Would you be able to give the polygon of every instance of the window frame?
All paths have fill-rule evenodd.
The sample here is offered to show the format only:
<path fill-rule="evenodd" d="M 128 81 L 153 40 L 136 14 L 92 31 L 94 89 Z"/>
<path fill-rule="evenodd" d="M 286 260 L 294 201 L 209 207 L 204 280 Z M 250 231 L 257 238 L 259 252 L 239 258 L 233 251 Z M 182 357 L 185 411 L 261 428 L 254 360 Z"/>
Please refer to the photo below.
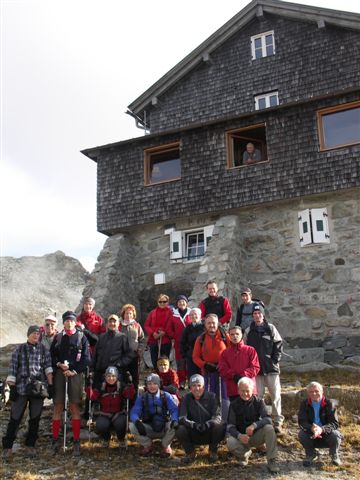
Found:
<path fill-rule="evenodd" d="M 360 107 L 360 100 L 358 101 L 352 102 L 325 108 L 317 111 L 317 122 L 320 151 L 327 151 L 346 147 L 354 145 L 360 144 L 360 139 L 354 142 L 338 144 L 334 146 L 327 147 L 325 144 L 324 128 L 323 117 L 332 113 L 335 113 Z"/>
<path fill-rule="evenodd" d="M 299 241 L 301 248 L 310 245 L 330 244 L 330 234 L 328 214 L 326 206 L 321 208 L 314 208 L 308 209 L 298 212 Z"/>
<path fill-rule="evenodd" d="M 167 229 L 164 233 L 169 236 L 170 244 L 170 260 L 172 263 L 176 263 L 180 262 L 185 263 L 198 262 L 202 260 L 206 253 L 210 239 L 212 238 L 213 228 L 214 230 L 214 224 L 204 226 L 191 229 L 181 230 L 175 230 L 175 228 Z M 203 234 L 204 238 L 204 254 L 192 258 L 188 256 L 188 237 L 195 234 Z"/>
<path fill-rule="evenodd" d="M 269 108 L 273 108 L 277 106 L 279 106 L 279 94 L 277 90 L 273 91 L 256 95 L 254 95 L 254 98 L 255 110 L 263 110 Z M 277 104 L 275 105 L 270 105 L 270 97 L 273 97 L 271 96 L 276 96 L 277 100 Z M 259 107 L 259 100 L 262 100 L 260 99 L 265 99 L 266 106 L 262 108 Z"/>
<path fill-rule="evenodd" d="M 177 150 L 179 155 L 180 167 L 181 170 L 181 154 L 180 156 L 181 151 L 180 147 L 181 147 L 180 141 L 168 144 L 144 149 L 144 186 L 151 186 L 176 181 L 181 179 L 181 175 L 173 178 L 156 182 L 150 182 L 150 167 L 152 156 L 158 154 L 170 152 Z"/>
<path fill-rule="evenodd" d="M 249 167 L 260 164 L 269 162 L 268 154 L 267 150 L 266 133 L 266 123 L 262 123 L 260 124 L 255 124 L 253 125 L 230 130 L 225 132 L 225 137 L 227 161 L 227 169 L 236 169 L 240 168 Z M 233 140 L 234 138 L 243 139 L 246 143 L 250 142 L 254 143 L 255 147 L 260 147 L 261 152 L 263 160 L 250 165 L 235 165 L 234 158 L 234 151 Z M 250 135 L 242 135 L 242 133 L 257 129 L 264 128 L 265 136 L 265 141 L 258 138 L 252 137 Z"/>
<path fill-rule="evenodd" d="M 257 60 L 275 55 L 276 51 L 275 44 L 275 39 L 274 30 L 270 30 L 272 31 L 269 31 L 258 34 L 251 36 L 251 49 L 252 61 Z M 266 36 L 269 36 L 267 35 L 272 35 L 272 40 L 273 52 L 271 55 L 267 55 L 266 46 Z M 259 39 L 260 38 L 261 40 L 261 46 L 262 56 L 258 58 L 256 56 L 255 40 Z"/>

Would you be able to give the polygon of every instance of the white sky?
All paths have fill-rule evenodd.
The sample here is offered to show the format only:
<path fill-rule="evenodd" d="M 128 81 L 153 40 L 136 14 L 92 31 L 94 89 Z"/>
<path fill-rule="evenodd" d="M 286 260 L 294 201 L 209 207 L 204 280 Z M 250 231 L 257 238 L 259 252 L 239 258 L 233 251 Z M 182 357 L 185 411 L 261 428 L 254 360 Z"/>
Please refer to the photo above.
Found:
<path fill-rule="evenodd" d="M 124 113 L 127 106 L 164 74 L 239 11 L 248 4 L 249 0 L 183 0 L 179 2 L 167 0 L 1 0 L 1 182 L 0 186 L 1 224 L 1 256 L 41 255 L 60 250 L 81 260 L 86 268 L 91 269 L 106 239 L 96 231 L 96 164 L 81 154 L 79 150 L 142 135 L 142 131 L 136 128 L 134 120 Z M 360 4 L 353 0 L 299 0 L 298 3 L 360 13 Z"/>

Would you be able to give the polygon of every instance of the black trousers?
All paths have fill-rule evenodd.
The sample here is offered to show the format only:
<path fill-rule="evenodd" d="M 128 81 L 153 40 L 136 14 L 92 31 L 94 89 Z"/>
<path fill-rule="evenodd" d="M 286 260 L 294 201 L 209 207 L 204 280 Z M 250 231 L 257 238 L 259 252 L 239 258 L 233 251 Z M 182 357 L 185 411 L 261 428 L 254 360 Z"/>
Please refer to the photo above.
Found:
<path fill-rule="evenodd" d="M 335 430 L 328 434 L 316 439 L 312 439 L 310 434 L 300 429 L 298 436 L 301 443 L 305 450 L 305 454 L 312 454 L 315 448 L 329 448 L 330 455 L 337 453 L 341 443 L 341 435 L 339 431 Z"/>
<path fill-rule="evenodd" d="M 194 450 L 196 445 L 209 445 L 210 451 L 216 452 L 219 443 L 224 439 L 225 433 L 225 424 L 213 424 L 210 429 L 205 432 L 201 433 L 194 430 L 190 428 L 180 425 L 176 432 L 176 437 L 184 449 L 186 454 L 189 454 L 195 451 Z"/>

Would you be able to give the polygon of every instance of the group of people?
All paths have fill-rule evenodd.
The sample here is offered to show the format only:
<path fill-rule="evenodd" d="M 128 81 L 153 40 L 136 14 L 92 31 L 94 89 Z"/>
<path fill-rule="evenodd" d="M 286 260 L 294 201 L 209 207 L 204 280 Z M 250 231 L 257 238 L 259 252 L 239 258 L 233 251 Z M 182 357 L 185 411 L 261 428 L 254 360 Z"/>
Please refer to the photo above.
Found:
<path fill-rule="evenodd" d="M 65 406 L 70 409 L 74 456 L 80 455 L 81 404 L 85 385 L 87 399 L 83 416 L 90 421 L 93 415 L 92 405 L 97 402 L 95 428 L 106 447 L 114 430 L 121 446 L 125 446 L 128 430 L 141 446 L 141 455 L 150 455 L 153 450 L 153 439 L 160 438 L 163 456 L 172 456 L 171 442 L 176 437 L 185 452 L 182 462 L 189 463 L 195 461 L 196 445 L 209 445 L 209 462 L 218 461 L 218 444 L 225 439 L 228 450 L 237 458 L 242 466 L 247 465 L 253 448 L 265 444 L 268 470 L 273 473 L 279 472 L 277 460 L 277 435 L 282 434 L 284 418 L 281 411 L 280 361 L 282 352 L 282 339 L 276 327 L 266 320 L 263 302 L 253 299 L 250 288 L 242 288 L 240 305 L 233 323 L 229 300 L 219 294 L 216 282 L 210 279 L 206 286 L 208 296 L 195 308 L 189 308 L 186 296 L 180 295 L 171 309 L 168 295 L 160 294 L 156 308 L 149 313 L 144 324 L 153 370 L 146 378 L 144 393 L 138 394 L 140 361 L 145 345 L 144 331 L 136 319 L 136 308 L 130 304 L 123 305 L 120 315 L 111 314 L 105 322 L 94 310 L 95 302 L 92 298 L 85 298 L 80 316 L 69 310 L 62 315 L 63 329 L 58 332 L 56 316 L 46 317 L 44 327 L 32 326 L 28 329 L 27 342 L 17 347 L 12 356 L 7 382 L 10 387 L 12 404 L 9 424 L 3 440 L 3 457 L 11 457 L 14 440 L 26 407 L 29 403 L 29 427 L 25 442 L 29 456 L 36 454 L 35 446 L 44 397 L 52 398 L 54 405 L 52 423 L 52 448 L 56 453 L 61 447 L 61 419 Z M 299 408 L 299 439 L 305 450 L 304 466 L 311 466 L 316 459 L 316 447 L 329 447 L 333 464 L 340 465 L 339 451 L 341 436 L 335 407 L 325 398 L 321 384 L 313 382 L 307 388 L 307 398 Z M 263 400 L 266 386 L 272 403 L 272 419 Z M 171 368 L 169 359 L 172 348 L 175 352 L 176 368 Z M 188 383 L 189 392 L 182 393 Z"/>

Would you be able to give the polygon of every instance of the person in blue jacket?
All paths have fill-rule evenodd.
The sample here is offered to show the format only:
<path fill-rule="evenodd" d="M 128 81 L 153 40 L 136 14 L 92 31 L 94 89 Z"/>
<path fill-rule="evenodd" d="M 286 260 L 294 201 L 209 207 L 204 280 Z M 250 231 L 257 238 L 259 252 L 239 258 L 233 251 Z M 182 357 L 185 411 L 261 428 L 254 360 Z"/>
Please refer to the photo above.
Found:
<path fill-rule="evenodd" d="M 138 397 L 130 413 L 130 422 L 129 426 L 130 432 L 134 435 L 137 442 L 142 446 L 141 455 L 146 456 L 151 455 L 153 448 L 151 440 L 157 438 L 161 439 L 162 449 L 162 455 L 169 458 L 172 454 L 171 443 L 175 435 L 175 431 L 178 427 L 178 407 L 172 395 L 167 392 L 160 390 L 160 376 L 152 372 L 146 379 L 146 392 Z"/>

